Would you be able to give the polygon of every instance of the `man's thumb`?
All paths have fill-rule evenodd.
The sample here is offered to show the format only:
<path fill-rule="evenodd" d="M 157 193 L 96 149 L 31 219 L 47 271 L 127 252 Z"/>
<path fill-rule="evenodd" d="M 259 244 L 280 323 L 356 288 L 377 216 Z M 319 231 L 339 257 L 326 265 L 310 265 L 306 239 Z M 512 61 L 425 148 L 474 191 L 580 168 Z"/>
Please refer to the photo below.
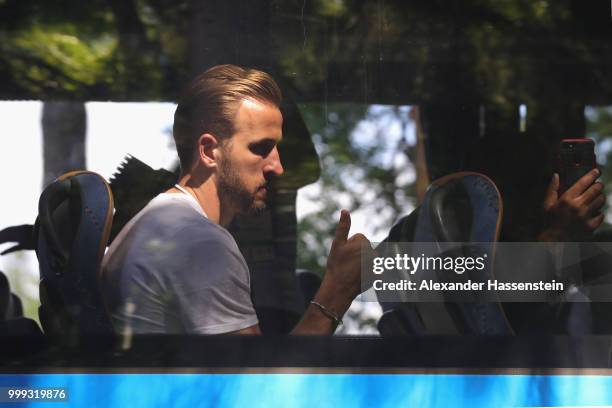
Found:
<path fill-rule="evenodd" d="M 351 220 L 349 211 L 343 209 L 341 210 L 340 219 L 337 225 L 334 239 L 334 243 L 338 242 L 345 242 L 348 238 L 349 231 L 351 226 Z"/>

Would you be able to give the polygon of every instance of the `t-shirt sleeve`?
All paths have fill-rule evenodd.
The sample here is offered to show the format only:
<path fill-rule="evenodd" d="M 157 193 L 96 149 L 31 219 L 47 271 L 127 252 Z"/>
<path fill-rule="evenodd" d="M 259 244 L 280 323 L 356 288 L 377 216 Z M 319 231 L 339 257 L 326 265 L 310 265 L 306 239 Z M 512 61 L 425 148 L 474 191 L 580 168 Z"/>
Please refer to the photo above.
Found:
<path fill-rule="evenodd" d="M 216 231 L 211 235 L 198 239 L 197 235 L 186 234 L 190 239 L 190 244 L 185 246 L 186 250 L 181 252 L 183 268 L 175 269 L 176 279 L 172 279 L 179 307 L 179 315 L 187 333 L 218 334 L 232 332 L 256 325 L 258 322 L 251 298 L 248 267 L 231 236 Z"/>

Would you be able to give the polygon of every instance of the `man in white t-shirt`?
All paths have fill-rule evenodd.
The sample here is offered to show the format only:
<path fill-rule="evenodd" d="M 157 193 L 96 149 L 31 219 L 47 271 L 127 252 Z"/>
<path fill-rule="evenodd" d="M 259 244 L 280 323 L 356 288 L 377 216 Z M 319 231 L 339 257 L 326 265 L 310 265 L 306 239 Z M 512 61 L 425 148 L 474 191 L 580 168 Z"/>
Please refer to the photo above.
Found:
<path fill-rule="evenodd" d="M 124 227 L 111 246 L 103 262 L 103 290 L 117 330 L 121 333 L 141 333 L 260 334 L 258 323 L 251 299 L 248 267 L 234 240 L 225 228 L 237 214 L 255 212 L 264 209 L 268 186 L 271 179 L 282 174 L 283 170 L 277 147 L 282 138 L 281 92 L 272 78 L 264 72 L 230 65 L 212 67 L 193 81 L 180 100 L 175 114 L 174 135 L 182 171 L 176 186 L 155 198 Z M 292 333 L 299 334 L 331 334 L 360 290 L 361 249 L 371 250 L 368 240 L 360 233 L 348 238 L 351 216 L 343 209 L 328 259 L 324 278 L 317 294 Z"/>

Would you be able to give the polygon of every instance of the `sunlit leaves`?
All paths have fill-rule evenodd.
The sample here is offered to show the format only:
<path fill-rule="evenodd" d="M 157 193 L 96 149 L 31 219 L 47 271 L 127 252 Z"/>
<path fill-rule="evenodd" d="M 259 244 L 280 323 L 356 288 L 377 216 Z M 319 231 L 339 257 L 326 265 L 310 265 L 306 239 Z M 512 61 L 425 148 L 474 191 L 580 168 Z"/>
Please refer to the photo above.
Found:
<path fill-rule="evenodd" d="M 61 88 L 67 91 L 74 91 L 83 86 L 92 85 L 104 78 L 105 62 L 115 50 L 117 44 L 115 39 L 110 36 L 102 36 L 88 42 L 60 27 L 51 27 L 35 26 L 29 30 L 19 33 L 11 44 L 11 51 L 15 56 L 10 60 L 15 70 L 26 70 L 24 75 L 51 88 Z M 32 62 L 38 60 L 38 64 Z"/>

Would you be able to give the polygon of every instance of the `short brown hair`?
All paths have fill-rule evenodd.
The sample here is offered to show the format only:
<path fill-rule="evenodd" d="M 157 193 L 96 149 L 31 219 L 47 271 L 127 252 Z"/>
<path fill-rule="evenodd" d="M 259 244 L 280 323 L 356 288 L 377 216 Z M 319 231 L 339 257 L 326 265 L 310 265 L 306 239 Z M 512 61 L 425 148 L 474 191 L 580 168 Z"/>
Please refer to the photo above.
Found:
<path fill-rule="evenodd" d="M 183 171 L 187 171 L 192 163 L 197 140 L 203 133 L 210 133 L 222 140 L 227 139 L 234 133 L 234 120 L 240 101 L 246 98 L 251 98 L 262 102 L 266 102 L 280 108 L 282 97 L 279 87 L 270 75 L 261 71 L 228 64 L 213 67 L 196 77 L 186 89 L 179 101 L 174 117 L 173 133 L 180 162 Z"/>

